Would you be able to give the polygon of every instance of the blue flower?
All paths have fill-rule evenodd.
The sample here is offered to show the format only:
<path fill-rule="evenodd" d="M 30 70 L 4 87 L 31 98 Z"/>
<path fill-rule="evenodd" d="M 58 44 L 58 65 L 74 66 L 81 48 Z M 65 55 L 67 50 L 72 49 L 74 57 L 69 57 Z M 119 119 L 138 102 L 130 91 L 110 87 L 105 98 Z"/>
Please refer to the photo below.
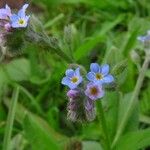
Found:
<path fill-rule="evenodd" d="M 110 83 L 114 81 L 114 77 L 113 76 L 109 74 L 109 65 L 107 64 L 101 66 L 101 67 L 96 63 L 92 63 L 90 66 L 91 73 L 90 71 L 87 75 L 88 76 L 86 76 L 89 81 L 95 82 L 103 84 L 104 83 Z"/>
<path fill-rule="evenodd" d="M 147 31 L 147 35 L 143 36 L 138 36 L 137 39 L 143 43 L 148 42 L 150 41 L 150 31 Z"/>
<path fill-rule="evenodd" d="M 27 27 L 29 19 L 30 16 L 26 16 L 26 14 L 25 13 L 28 6 L 28 4 L 25 4 L 18 12 L 18 14 L 14 14 L 10 17 L 11 25 L 13 28 L 23 28 Z"/>
<path fill-rule="evenodd" d="M 80 68 L 77 68 L 75 71 L 71 69 L 66 70 L 66 74 L 65 72 L 66 76 L 66 77 L 63 78 L 61 83 L 64 85 L 66 85 L 71 89 L 75 89 L 82 81 L 82 76 L 80 74 Z"/>

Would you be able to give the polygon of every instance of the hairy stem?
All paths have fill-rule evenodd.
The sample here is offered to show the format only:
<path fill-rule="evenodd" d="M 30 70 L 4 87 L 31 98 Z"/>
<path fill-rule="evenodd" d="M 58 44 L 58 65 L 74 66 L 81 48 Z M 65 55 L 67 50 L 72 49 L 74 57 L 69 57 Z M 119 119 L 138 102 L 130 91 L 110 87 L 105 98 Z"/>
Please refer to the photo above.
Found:
<path fill-rule="evenodd" d="M 108 135 L 106 122 L 103 109 L 101 99 L 98 103 L 98 107 L 99 111 L 100 114 L 98 115 L 100 116 L 99 119 L 102 127 L 103 137 L 104 143 L 103 141 L 104 145 L 104 149 L 106 150 L 110 150 L 110 140 Z"/>

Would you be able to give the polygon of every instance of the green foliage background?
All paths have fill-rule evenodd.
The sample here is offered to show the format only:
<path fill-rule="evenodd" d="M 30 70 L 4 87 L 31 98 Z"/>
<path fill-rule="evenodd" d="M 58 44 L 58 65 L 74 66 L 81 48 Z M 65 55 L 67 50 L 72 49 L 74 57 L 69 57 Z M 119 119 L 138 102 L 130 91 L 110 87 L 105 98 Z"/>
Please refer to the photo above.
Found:
<path fill-rule="evenodd" d="M 65 53 L 71 56 L 73 62 L 83 65 L 88 71 L 90 63 L 97 62 L 100 64 L 106 63 L 110 64 L 112 70 L 123 62 L 125 69 L 116 76 L 117 90 L 106 92 L 106 96 L 102 100 L 103 107 L 107 125 L 107 130 L 109 137 L 110 143 L 112 143 L 119 125 L 122 120 L 122 117 L 126 111 L 129 104 L 130 98 L 135 86 L 139 71 L 136 67 L 142 64 L 144 57 L 143 47 L 137 40 L 137 36 L 146 33 L 150 28 L 150 0 L 144 0 L 95 0 L 33 0 L 30 5 L 30 11 L 32 14 L 34 28 L 41 33 L 41 29 L 38 26 L 36 16 L 41 21 L 44 32 L 59 39 L 59 46 Z M 69 64 L 66 61 L 56 54 L 54 49 L 49 49 L 37 46 L 39 44 L 29 43 L 23 47 L 23 52 L 19 55 L 14 55 L 5 59 L 0 65 L 0 150 L 2 148 L 7 116 L 10 105 L 14 83 L 20 87 L 20 91 L 11 141 L 11 150 L 61 150 L 65 149 L 76 150 L 80 149 L 87 150 L 101 150 L 105 149 L 103 134 L 101 128 L 99 105 L 97 105 L 97 117 L 95 121 L 87 123 L 73 123 L 66 119 L 67 114 L 66 107 L 67 105 L 66 90 L 60 83 L 65 71 Z M 138 103 L 135 104 L 133 112 L 123 134 L 113 149 L 116 150 L 131 150 L 146 149 L 150 144 L 150 79 L 150 70 L 148 70 L 140 93 Z M 71 43 L 67 43 L 68 34 L 64 33 L 64 27 L 70 25 L 72 30 L 71 37 Z M 138 56 L 133 55 L 133 50 L 135 50 Z"/>

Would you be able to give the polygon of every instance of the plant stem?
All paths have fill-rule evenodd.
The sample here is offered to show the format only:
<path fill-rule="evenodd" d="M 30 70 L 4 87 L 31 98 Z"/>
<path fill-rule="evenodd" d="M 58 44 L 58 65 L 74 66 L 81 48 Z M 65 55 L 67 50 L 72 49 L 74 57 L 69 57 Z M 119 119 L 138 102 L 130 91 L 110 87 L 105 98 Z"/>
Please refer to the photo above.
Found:
<path fill-rule="evenodd" d="M 10 150 L 10 145 L 11 137 L 13 126 L 15 114 L 16 110 L 17 102 L 19 94 L 19 87 L 17 87 L 19 86 L 15 87 L 11 101 L 11 103 L 9 109 L 7 121 L 5 132 L 3 144 L 3 150 Z"/>
<path fill-rule="evenodd" d="M 49 37 L 47 40 L 46 38 L 46 36 L 44 40 L 43 38 L 43 40 L 45 43 L 49 48 L 53 48 L 55 53 L 59 56 L 61 57 L 59 58 L 63 58 L 67 63 L 74 63 L 74 61 L 63 51 L 59 48 L 59 45 L 58 47 L 52 46 L 52 42 L 51 44 Z"/>
<path fill-rule="evenodd" d="M 126 111 L 126 113 L 123 118 L 120 124 L 119 125 L 116 135 L 112 144 L 112 146 L 113 148 L 122 134 L 124 130 L 128 120 L 132 113 L 134 109 L 134 105 L 138 98 L 138 96 L 140 92 L 141 86 L 142 86 L 145 75 L 145 73 L 148 67 L 150 60 L 150 55 L 147 51 L 146 56 L 144 62 L 139 74 L 136 85 L 134 90 L 130 101 L 129 106 Z"/>
<path fill-rule="evenodd" d="M 105 150 L 110 150 L 111 149 L 110 146 L 110 142 L 107 130 L 107 127 L 105 118 L 103 109 L 101 99 L 98 103 L 98 107 L 99 111 L 100 115 L 99 113 L 100 117 L 99 118 L 102 128 L 103 135 L 104 141 Z"/>

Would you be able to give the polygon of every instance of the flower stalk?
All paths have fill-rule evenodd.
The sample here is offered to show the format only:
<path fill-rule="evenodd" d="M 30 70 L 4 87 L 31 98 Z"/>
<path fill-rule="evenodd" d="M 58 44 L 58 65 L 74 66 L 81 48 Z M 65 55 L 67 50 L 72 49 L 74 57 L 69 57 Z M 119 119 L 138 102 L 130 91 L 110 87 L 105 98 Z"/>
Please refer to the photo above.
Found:
<path fill-rule="evenodd" d="M 97 103 L 99 111 L 100 114 L 98 116 L 100 117 L 98 117 L 102 128 L 103 138 L 102 140 L 104 140 L 103 143 L 105 145 L 103 145 L 105 148 L 105 150 L 110 150 L 111 149 L 110 146 L 110 140 L 108 135 L 106 122 L 105 118 L 102 104 L 101 100 Z"/>

